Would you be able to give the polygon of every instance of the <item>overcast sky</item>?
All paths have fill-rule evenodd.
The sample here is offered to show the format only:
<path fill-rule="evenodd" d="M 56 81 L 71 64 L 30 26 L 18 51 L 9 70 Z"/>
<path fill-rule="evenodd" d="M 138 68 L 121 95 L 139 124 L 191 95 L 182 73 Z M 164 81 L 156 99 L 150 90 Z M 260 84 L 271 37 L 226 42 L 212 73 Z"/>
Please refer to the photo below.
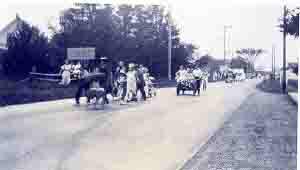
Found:
<path fill-rule="evenodd" d="M 282 64 L 282 35 L 276 27 L 278 23 L 278 18 L 283 14 L 283 4 L 284 0 L 226 0 L 228 1 L 216 0 L 203 1 L 195 0 L 171 0 L 167 1 L 153 0 L 95 0 L 90 2 L 107 3 L 120 4 L 118 3 L 145 4 L 158 4 L 165 5 L 169 4 L 176 24 L 180 27 L 182 39 L 187 42 L 191 42 L 197 45 L 202 53 L 207 52 L 217 58 L 223 58 L 224 25 L 230 25 L 233 27 L 227 31 L 228 55 L 237 49 L 242 48 L 261 48 L 269 51 L 259 59 L 258 65 L 269 67 L 271 62 L 271 48 L 273 43 L 276 47 L 276 64 Z M 64 9 L 71 7 L 74 1 L 69 0 L 63 3 L 56 0 L 52 0 L 47 2 L 32 1 L 28 3 L 19 3 L 11 1 L 7 3 L 1 3 L 0 10 L 0 29 L 14 19 L 18 12 L 20 17 L 34 25 L 38 26 L 43 32 L 48 32 L 47 26 L 49 22 L 56 25 L 58 21 L 59 12 Z M 292 38 L 288 38 L 287 45 L 287 55 L 289 61 L 296 61 L 296 56 L 299 56 L 299 42 Z M 285 0 L 289 8 L 293 8 L 300 5 L 299 1 L 297 5 L 297 0 Z"/>

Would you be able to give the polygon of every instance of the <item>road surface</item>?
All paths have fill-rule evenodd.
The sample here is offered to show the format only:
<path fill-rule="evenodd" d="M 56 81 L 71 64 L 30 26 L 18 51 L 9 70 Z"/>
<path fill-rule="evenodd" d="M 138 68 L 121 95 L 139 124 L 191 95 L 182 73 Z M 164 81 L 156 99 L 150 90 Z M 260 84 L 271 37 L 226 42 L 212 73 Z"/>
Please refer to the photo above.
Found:
<path fill-rule="evenodd" d="M 66 100 L 5 107 L 0 109 L 0 170 L 128 170 L 173 170 L 178 169 L 199 150 L 202 145 L 222 126 L 224 122 L 255 90 L 258 80 L 250 80 L 245 82 L 234 84 L 226 84 L 222 82 L 209 84 L 207 91 L 200 96 L 176 96 L 175 88 L 168 88 L 160 89 L 158 96 L 146 102 L 126 106 L 108 105 L 104 111 L 89 109 L 85 106 L 75 107 L 72 100 Z"/>

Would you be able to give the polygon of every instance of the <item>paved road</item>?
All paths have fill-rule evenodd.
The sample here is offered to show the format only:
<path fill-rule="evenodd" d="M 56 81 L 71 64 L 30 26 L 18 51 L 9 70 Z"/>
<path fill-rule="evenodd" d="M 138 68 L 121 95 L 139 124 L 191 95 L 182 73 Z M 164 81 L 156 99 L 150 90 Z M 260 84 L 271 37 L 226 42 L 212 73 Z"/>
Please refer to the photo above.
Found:
<path fill-rule="evenodd" d="M 161 89 L 158 96 L 150 101 L 140 104 L 132 104 L 128 106 L 108 105 L 105 111 L 97 111 L 88 109 L 84 106 L 78 107 L 73 106 L 73 101 L 66 100 L 1 108 L 0 113 L 0 170 L 108 170 L 172 170 L 180 168 L 186 160 L 190 158 L 223 124 L 226 119 L 245 101 L 248 96 L 254 93 L 257 80 L 230 85 L 221 82 L 209 84 L 208 90 L 199 97 L 189 96 L 182 96 L 176 97 L 174 88 Z"/>

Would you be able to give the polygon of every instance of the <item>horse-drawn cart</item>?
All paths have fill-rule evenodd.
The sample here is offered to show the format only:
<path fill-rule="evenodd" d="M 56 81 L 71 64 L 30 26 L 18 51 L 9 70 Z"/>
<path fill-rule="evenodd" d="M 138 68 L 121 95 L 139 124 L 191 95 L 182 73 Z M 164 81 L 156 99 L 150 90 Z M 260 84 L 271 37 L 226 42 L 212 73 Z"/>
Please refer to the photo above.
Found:
<path fill-rule="evenodd" d="M 101 83 L 99 87 L 93 87 L 89 88 L 87 92 L 86 91 L 86 95 L 88 99 L 88 101 L 92 101 L 92 103 L 96 109 L 99 104 L 103 110 L 106 99 L 107 100 L 106 96 L 107 92 L 106 86 L 102 84 Z M 105 76 L 105 74 L 103 73 L 92 73 L 84 78 L 85 80 L 85 81 L 89 82 L 90 86 L 95 81 L 100 82 L 104 82 Z"/>

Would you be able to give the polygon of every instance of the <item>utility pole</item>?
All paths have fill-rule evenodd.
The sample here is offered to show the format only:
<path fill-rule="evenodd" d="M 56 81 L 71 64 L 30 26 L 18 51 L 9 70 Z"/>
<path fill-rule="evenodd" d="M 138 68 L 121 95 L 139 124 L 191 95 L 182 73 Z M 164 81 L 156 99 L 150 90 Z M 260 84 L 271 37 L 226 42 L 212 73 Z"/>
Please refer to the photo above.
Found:
<path fill-rule="evenodd" d="M 226 33 L 227 29 L 231 28 L 233 26 L 229 25 L 231 26 L 226 26 L 225 24 L 224 29 L 224 65 L 226 65 Z"/>
<path fill-rule="evenodd" d="M 274 60 L 273 58 L 274 66 L 274 73 L 276 73 L 276 48 L 274 44 Z"/>
<path fill-rule="evenodd" d="M 273 43 L 272 48 L 272 75 L 275 80 L 276 65 L 275 67 L 275 46 Z"/>
<path fill-rule="evenodd" d="M 168 17 L 169 21 L 168 26 L 168 79 L 171 80 L 172 80 L 172 75 L 171 71 L 173 70 L 171 70 L 172 62 L 172 53 L 171 55 L 172 51 L 172 22 L 170 5 L 167 6 L 169 6 Z"/>
<path fill-rule="evenodd" d="M 274 46 L 272 44 L 272 60 L 271 58 L 272 66 L 272 77 L 274 73 Z"/>
<path fill-rule="evenodd" d="M 224 66 L 226 62 L 226 26 L 224 26 Z"/>
<path fill-rule="evenodd" d="M 287 31 L 286 29 L 287 25 L 286 20 L 287 12 L 287 8 L 285 4 L 284 6 L 283 21 L 283 73 L 282 88 L 283 93 L 286 93 L 287 84 L 286 79 L 287 81 L 286 72 L 286 31 Z"/>

